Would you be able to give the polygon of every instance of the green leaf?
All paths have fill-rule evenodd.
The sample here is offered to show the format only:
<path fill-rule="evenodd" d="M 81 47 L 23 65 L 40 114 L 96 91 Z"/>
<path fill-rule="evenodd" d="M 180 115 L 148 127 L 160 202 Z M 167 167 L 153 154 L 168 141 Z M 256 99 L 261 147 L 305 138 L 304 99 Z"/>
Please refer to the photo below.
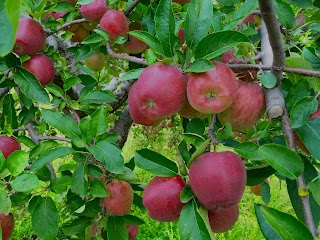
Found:
<path fill-rule="evenodd" d="M 309 9 L 313 7 L 313 1 L 311 0 L 293 0 L 290 2 L 300 8 Z"/>
<path fill-rule="evenodd" d="M 125 223 L 127 224 L 136 225 L 141 225 L 146 223 L 141 219 L 135 216 L 129 215 L 125 215 L 122 217 Z"/>
<path fill-rule="evenodd" d="M 213 16 L 213 10 L 212 1 L 208 0 L 192 0 L 189 4 L 187 11 L 187 14 L 185 22 L 185 34 L 187 46 L 191 49 L 195 49 L 198 44 L 202 38 L 206 36 L 210 28 L 211 23 Z"/>
<path fill-rule="evenodd" d="M 291 127 L 294 128 L 298 128 L 304 125 L 306 122 L 310 114 L 315 113 L 318 107 L 318 103 L 314 97 L 310 98 L 311 97 L 304 97 L 296 102 L 291 110 L 290 115 L 291 123 Z"/>
<path fill-rule="evenodd" d="M 148 149 L 144 149 L 136 151 L 134 159 L 135 162 L 138 167 L 143 169 L 157 176 L 168 177 L 170 177 L 178 175 L 178 168 L 175 162 L 172 161 L 166 158 L 160 154 L 152 151 Z"/>
<path fill-rule="evenodd" d="M 252 142 L 242 142 L 234 148 L 235 152 L 244 158 L 249 160 L 258 161 L 263 160 L 263 159 L 258 153 L 259 145 L 256 144 Z"/>
<path fill-rule="evenodd" d="M 71 77 L 67 79 L 64 82 L 63 86 L 64 90 L 68 90 L 75 85 L 79 83 L 81 83 L 81 79 L 77 77 Z"/>
<path fill-rule="evenodd" d="M 205 126 L 204 122 L 201 119 L 195 118 L 191 120 L 188 124 L 186 130 L 186 132 L 190 133 L 194 133 L 199 135 L 203 135 L 203 134 L 205 130 Z"/>
<path fill-rule="evenodd" d="M 81 104 L 104 104 L 110 102 L 116 101 L 116 100 L 109 92 L 100 90 L 93 90 L 89 91 L 85 94 L 81 96 L 80 100 Z"/>
<path fill-rule="evenodd" d="M 244 18 L 248 16 L 248 14 L 259 7 L 258 2 L 259 1 L 253 0 L 249 0 L 247 1 L 246 1 L 235 11 L 233 16 L 232 19 L 234 21 L 231 26 L 232 26 L 232 29 L 237 24 Z"/>
<path fill-rule="evenodd" d="M 288 29 L 292 28 L 294 23 L 295 17 L 294 11 L 288 3 L 281 0 L 277 0 L 273 2 L 276 10 L 276 13 L 282 26 Z"/>
<path fill-rule="evenodd" d="M 315 48 L 311 47 L 304 47 L 303 50 L 303 56 L 311 65 L 313 69 L 320 69 L 320 56 L 318 56 Z M 320 27 L 320 24 L 318 24 L 319 25 Z"/>
<path fill-rule="evenodd" d="M 211 139 L 208 139 L 202 143 L 192 155 L 189 161 L 188 162 L 187 166 L 190 167 L 190 166 L 194 159 L 195 159 L 199 156 L 203 154 L 206 150 L 206 148 L 211 141 Z"/>
<path fill-rule="evenodd" d="M 262 85 L 266 88 L 270 89 L 276 86 L 277 80 L 276 76 L 270 72 L 266 72 L 266 73 L 261 74 L 259 77 L 260 80 Z"/>
<path fill-rule="evenodd" d="M 95 32 L 103 37 L 104 37 L 105 40 L 110 40 L 110 38 L 109 34 L 105 31 L 101 29 L 97 29 L 97 28 L 93 30 Z"/>
<path fill-rule="evenodd" d="M 59 145 L 56 141 L 50 140 L 48 141 L 42 141 L 31 150 L 29 156 L 32 161 L 36 160 L 39 156 L 44 154 L 49 150 L 58 147 Z"/>
<path fill-rule="evenodd" d="M 286 105 L 290 110 L 296 101 L 297 102 L 300 99 L 307 96 L 311 96 L 311 93 L 309 85 L 307 81 L 308 80 L 301 79 L 300 81 L 289 90 L 288 94 L 285 99 Z"/>
<path fill-rule="evenodd" d="M 208 35 L 201 40 L 197 46 L 195 50 L 195 55 L 196 59 L 203 58 L 210 60 L 220 55 L 233 47 L 238 45 L 240 43 L 246 42 L 250 42 L 249 38 L 244 34 L 236 31 L 224 31 L 220 32 L 216 32 Z"/>
<path fill-rule="evenodd" d="M 71 3 L 67 1 L 63 1 L 59 2 L 56 2 L 56 7 L 54 9 L 55 12 L 69 12 L 74 11 L 74 5 Z"/>
<path fill-rule="evenodd" d="M 59 178 L 57 178 L 52 181 L 50 185 L 50 189 L 54 192 L 58 194 L 60 194 L 67 191 L 70 185 L 71 185 L 72 179 L 70 176 L 62 176 Z"/>
<path fill-rule="evenodd" d="M 282 239 L 286 239 L 299 240 L 303 239 L 306 240 L 312 240 L 313 238 L 311 233 L 305 225 L 301 222 L 292 216 L 286 213 L 284 213 L 272 208 L 268 208 L 264 206 L 261 206 L 261 211 L 263 215 L 267 221 Z"/>
<path fill-rule="evenodd" d="M 185 205 L 180 214 L 178 225 L 178 229 L 180 236 L 182 240 L 188 240 L 192 239 L 201 240 L 211 240 L 210 234 L 203 219 L 202 218 L 197 209 L 197 207 L 194 201 L 192 201 Z"/>
<path fill-rule="evenodd" d="M 35 232 L 39 238 L 46 240 L 56 239 L 54 238 L 58 235 L 59 226 L 59 214 L 54 202 L 50 197 L 44 197 L 46 198 L 41 198 L 41 199 L 38 203 L 36 208 L 33 210 L 32 215 L 32 227 Z"/>
<path fill-rule="evenodd" d="M 264 182 L 261 185 L 261 195 L 263 202 L 267 205 L 269 204 L 271 196 L 270 191 L 270 185 L 268 183 Z"/>
<path fill-rule="evenodd" d="M 15 104 L 15 100 L 14 100 L 12 95 L 10 94 L 8 94 L 4 97 L 3 102 L 3 106 L 6 106 L 2 108 L 2 117 L 6 119 L 6 123 L 11 125 L 11 126 L 13 129 L 18 128 L 17 113 L 16 115 Z"/>
<path fill-rule="evenodd" d="M 155 17 L 155 28 L 157 35 L 158 38 L 162 46 L 164 54 L 166 57 L 170 57 L 174 56 L 174 49 L 178 41 L 178 39 L 176 35 L 175 34 L 175 23 L 172 6 L 172 1 L 170 0 L 160 0 L 160 1 L 156 10 Z"/>
<path fill-rule="evenodd" d="M 24 171 L 24 169 L 28 164 L 28 157 L 29 157 L 27 153 L 21 150 L 18 150 L 9 155 L 7 159 L 6 160 L 6 166 L 13 176 L 17 176 Z"/>
<path fill-rule="evenodd" d="M 91 48 L 90 45 L 84 45 L 80 47 L 77 51 L 75 55 L 74 62 L 75 63 L 76 63 L 87 58 L 88 57 L 94 52 Z"/>
<path fill-rule="evenodd" d="M 118 174 L 122 174 L 124 171 L 124 160 L 121 154 L 121 150 L 119 148 L 105 140 L 102 140 L 98 142 L 93 146 L 88 148 L 95 158 L 103 163 L 106 170 L 112 173 Z"/>
<path fill-rule="evenodd" d="M 14 73 L 14 79 L 15 83 L 19 86 L 20 90 L 29 98 L 35 101 L 43 103 L 50 103 L 50 100 L 48 94 L 40 84 L 37 78 L 31 73 L 23 68 L 19 67 L 18 66 L 18 71 Z"/>
<path fill-rule="evenodd" d="M 83 198 L 87 192 L 88 187 L 88 183 L 85 177 L 85 176 L 87 172 L 87 165 L 85 164 L 79 164 L 75 170 L 72 176 L 72 178 L 71 191 L 76 194 Z"/>
<path fill-rule="evenodd" d="M 0 174 L 5 164 L 6 160 L 3 155 L 2 151 L 0 151 Z"/>
<path fill-rule="evenodd" d="M 259 149 L 258 153 L 275 169 L 281 174 L 288 178 L 292 180 L 297 179 L 297 178 L 302 172 L 304 168 L 304 166 L 302 160 L 298 154 L 290 149 L 282 145 L 274 144 L 266 144 L 262 146 Z"/>
<path fill-rule="evenodd" d="M 107 118 L 106 108 L 99 108 L 92 114 L 92 118 L 90 122 L 90 127 L 94 137 L 101 135 L 106 133 L 107 123 L 107 121 L 106 116 Z"/>
<path fill-rule="evenodd" d="M 320 207 L 320 181 L 318 178 L 317 180 L 313 182 L 309 182 L 308 186 L 310 191 L 311 191 L 314 197 L 314 198 Z"/>
<path fill-rule="evenodd" d="M 261 166 L 256 166 L 256 168 L 247 168 L 247 181 L 246 185 L 249 186 L 254 186 L 264 182 L 264 180 L 276 172 L 276 170 L 270 166 L 263 167 Z"/>
<path fill-rule="evenodd" d="M 161 44 L 158 38 L 157 38 L 148 32 L 143 31 L 139 31 L 137 30 L 135 31 L 130 31 L 129 34 L 138 39 L 146 43 L 153 51 L 154 52 L 163 55 L 163 49 Z"/>
<path fill-rule="evenodd" d="M 289 67 L 297 68 L 312 69 L 312 68 L 309 62 L 305 59 L 301 57 L 296 57 L 296 55 L 293 56 L 295 57 L 291 57 L 286 59 L 286 63 L 285 65 Z M 295 85 L 301 81 L 302 77 L 303 76 L 297 75 L 299 74 L 286 73 L 287 76 L 293 85 Z"/>
<path fill-rule="evenodd" d="M 12 189 L 18 192 L 29 192 L 39 187 L 40 186 L 40 182 L 36 175 L 31 173 L 24 173 L 24 174 L 17 176 L 15 180 L 12 183 Z"/>
<path fill-rule="evenodd" d="M 6 192 L 5 192 L 1 190 L 0 193 L 0 212 L 2 213 L 5 209 L 7 205 L 8 198 Z"/>
<path fill-rule="evenodd" d="M 121 76 L 120 77 L 118 80 L 121 81 L 125 81 L 134 79 L 138 79 L 140 76 L 140 75 L 144 69 L 145 68 L 137 68 L 139 69 L 134 69 L 127 72 Z"/>
<path fill-rule="evenodd" d="M 191 72 L 200 73 L 212 70 L 216 69 L 215 68 L 215 67 L 209 60 L 203 59 L 197 59 L 183 72 Z"/>
<path fill-rule="evenodd" d="M 102 198 L 109 196 L 109 195 L 108 191 L 107 191 L 105 186 L 98 180 L 93 180 L 90 184 L 90 188 L 89 192 L 93 197 Z"/>
<path fill-rule="evenodd" d="M 61 229 L 62 229 L 63 233 L 68 236 L 72 236 L 76 234 L 78 234 L 84 232 L 87 227 L 92 223 L 92 218 L 82 217 L 74 219 L 71 223 L 63 225 Z"/>
<path fill-rule="evenodd" d="M 104 39 L 105 41 L 105 37 L 99 34 L 95 33 L 96 34 L 92 34 L 80 43 L 85 44 L 101 43 Z"/>
<path fill-rule="evenodd" d="M 129 182 L 133 182 L 137 180 L 138 179 L 137 177 L 131 169 L 127 167 L 124 167 L 124 172 L 125 173 L 116 175 L 116 177 L 117 179 Z"/>
<path fill-rule="evenodd" d="M 193 199 L 195 195 L 194 194 L 191 188 L 189 187 L 185 187 L 185 189 L 184 187 L 180 193 L 180 201 L 183 203 L 187 203 Z"/>
<path fill-rule="evenodd" d="M 118 216 L 110 216 L 107 221 L 107 235 L 109 240 L 128 240 L 129 237 L 127 229 L 124 221 L 122 217 Z"/>
<path fill-rule="evenodd" d="M 52 84 L 48 84 L 47 86 L 46 84 L 46 89 L 53 94 L 58 97 L 60 97 L 64 96 L 64 93 L 61 88 L 56 85 Z"/>

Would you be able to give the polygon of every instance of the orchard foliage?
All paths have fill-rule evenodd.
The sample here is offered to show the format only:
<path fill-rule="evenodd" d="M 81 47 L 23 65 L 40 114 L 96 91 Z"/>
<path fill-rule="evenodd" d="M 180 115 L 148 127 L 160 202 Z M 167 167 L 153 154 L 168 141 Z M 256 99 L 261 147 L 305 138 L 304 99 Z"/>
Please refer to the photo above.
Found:
<path fill-rule="evenodd" d="M 14 209 L 26 209 L 31 216 L 33 232 L 41 239 L 99 239 L 120 240 L 135 239 L 138 233 L 138 226 L 145 223 L 139 217 L 131 215 L 132 205 L 147 211 L 150 217 L 159 221 L 178 221 L 178 229 L 181 239 L 214 239 L 214 232 L 223 232 L 232 228 L 239 215 L 239 204 L 245 186 L 255 186 L 254 193 L 262 196 L 263 204 L 254 204 L 256 217 L 265 239 L 313 239 L 315 234 L 309 223 L 318 229 L 320 220 L 320 119 L 318 115 L 320 83 L 319 72 L 320 66 L 320 0 L 293 1 L 285 0 L 272 1 L 279 23 L 285 51 L 285 66 L 305 70 L 305 74 L 296 74 L 286 68 L 281 83 L 264 63 L 262 43 L 263 17 L 271 17 L 260 13 L 258 0 L 193 0 L 189 1 L 153 0 L 132 1 L 73 0 L 1 0 L 0 5 L 0 132 L 0 222 L 2 239 L 9 239 L 14 225 Z M 154 126 L 177 117 L 181 118 L 183 140 L 176 145 L 176 159 L 170 159 L 150 149 L 138 149 L 130 161 L 125 162 L 122 151 L 132 123 Z M 287 189 L 295 212 L 294 216 L 268 206 L 271 193 L 267 178 L 273 175 L 287 183 Z M 280 85 L 290 119 L 290 123 L 267 117 L 268 97 L 262 89 L 272 89 Z M 139 168 L 155 176 L 150 183 L 139 183 L 135 171 Z M 259 64 L 264 67 L 235 69 L 237 64 L 251 64 Z M 298 150 L 288 147 L 293 130 Z M 306 187 L 298 187 L 297 179 L 303 176 Z M 305 208 L 311 210 L 311 216 L 306 217 Z M 217 146 L 225 151 L 217 153 Z"/>

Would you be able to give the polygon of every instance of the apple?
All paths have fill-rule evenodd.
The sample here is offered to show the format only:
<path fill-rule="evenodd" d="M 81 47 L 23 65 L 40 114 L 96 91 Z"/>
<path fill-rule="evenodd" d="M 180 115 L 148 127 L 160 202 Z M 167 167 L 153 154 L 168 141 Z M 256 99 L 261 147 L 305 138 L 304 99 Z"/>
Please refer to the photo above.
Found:
<path fill-rule="evenodd" d="M 120 215 L 118 216 L 129 214 L 131 210 L 131 207 L 133 203 L 133 196 L 134 196 L 132 187 L 131 186 L 128 182 L 122 181 L 119 181 L 115 182 L 107 183 L 106 188 L 109 193 L 109 196 L 103 199 L 103 202 L 105 207 L 108 212 L 109 213 L 115 215 Z"/>
<path fill-rule="evenodd" d="M 208 215 L 209 221 L 212 231 L 216 233 L 220 233 L 225 232 L 231 229 L 236 222 L 238 218 L 239 214 L 239 208 L 238 204 L 235 205 L 228 208 L 221 208 L 215 211 L 208 211 Z"/>
<path fill-rule="evenodd" d="M 177 221 L 179 217 L 184 204 L 180 202 L 180 193 L 185 186 L 186 186 L 185 182 L 181 176 L 177 176 L 173 177 L 154 177 L 148 184 L 144 190 L 143 195 L 142 202 L 148 211 L 149 217 L 155 220 L 165 222 L 170 222 Z"/>
<path fill-rule="evenodd" d="M 3 214 L 5 213 L 0 213 L 0 226 L 2 230 L 2 240 L 9 240 L 12 233 L 14 229 L 14 219 L 12 214 L 6 215 Z"/>
<path fill-rule="evenodd" d="M 239 87 L 238 82 L 234 74 L 230 68 L 226 64 L 217 61 L 213 61 L 213 65 L 214 65 L 216 69 L 201 73 L 190 73 L 188 78 L 187 89 L 187 94 L 188 100 L 191 106 L 195 109 L 200 112 L 209 114 L 214 113 L 218 113 L 223 111 L 230 106 L 236 97 L 236 93 Z"/>
<path fill-rule="evenodd" d="M 15 138 L 6 136 L 0 136 L 0 152 L 1 150 L 4 157 L 5 158 L 6 158 L 12 153 L 15 151 L 20 150 L 21 148 L 20 144 Z"/>
<path fill-rule="evenodd" d="M 194 109 L 190 104 L 188 100 L 187 99 L 182 109 L 178 112 L 180 116 L 190 119 L 194 118 L 198 118 L 203 119 L 207 117 L 207 114 L 203 113 L 200 112 Z"/>
<path fill-rule="evenodd" d="M 98 180 L 103 183 L 107 180 L 106 179 L 107 171 L 106 170 L 103 166 L 99 165 L 98 166 L 102 172 L 102 175 L 98 178 L 92 177 L 94 176 L 89 176 L 89 182 L 92 182 L 94 180 Z"/>
<path fill-rule="evenodd" d="M 294 23 L 293 28 L 298 28 L 302 26 L 306 23 L 306 16 L 303 14 L 299 14 L 295 19 Z"/>
<path fill-rule="evenodd" d="M 56 20 L 63 17 L 66 13 L 67 12 L 49 12 L 44 16 L 44 20 L 47 22 L 50 16 L 51 16 Z"/>
<path fill-rule="evenodd" d="M 73 31 L 73 35 L 71 39 L 72 42 L 81 42 L 89 36 L 89 31 L 85 29 L 82 25 L 78 25 L 78 27 Z"/>
<path fill-rule="evenodd" d="M 34 74 L 35 76 L 39 81 L 42 86 L 44 86 L 51 82 L 54 79 L 55 73 L 53 62 L 47 56 L 43 54 L 40 54 L 33 56 L 28 60 L 21 65 L 27 70 Z"/>
<path fill-rule="evenodd" d="M 185 103 L 186 99 L 186 81 L 184 76 L 179 69 L 174 66 L 162 63 L 159 62 L 145 68 L 141 74 L 136 84 L 136 95 L 138 103 L 138 107 L 143 114 L 150 118 L 156 118 L 156 119 L 168 117 L 180 111 Z"/>
<path fill-rule="evenodd" d="M 136 54 L 144 52 L 148 47 L 148 45 L 142 41 L 130 35 L 129 36 L 129 41 L 127 42 L 123 45 L 124 51 L 130 54 Z M 140 30 L 142 29 L 141 24 L 141 22 L 134 22 L 129 24 L 129 31 Z"/>
<path fill-rule="evenodd" d="M 232 126 L 233 130 L 245 130 L 256 124 L 260 120 L 263 115 L 265 111 L 265 103 L 264 94 L 259 84 L 251 83 L 247 83 L 240 81 L 239 84 L 239 88 L 236 94 L 236 97 L 233 103 L 225 110 L 217 115 L 221 123 L 224 124 L 230 122 Z"/>
<path fill-rule="evenodd" d="M 251 192 L 255 194 L 257 196 L 261 196 L 261 188 L 263 183 L 261 183 L 259 184 L 254 186 L 250 186 Z M 263 181 L 268 184 L 269 184 L 269 181 L 266 179 Z"/>
<path fill-rule="evenodd" d="M 138 234 L 139 227 L 137 226 L 139 225 L 134 225 L 126 224 L 126 227 L 129 235 L 129 239 L 127 240 L 135 240 Z"/>
<path fill-rule="evenodd" d="M 163 119 L 163 118 L 156 119 L 150 118 L 146 116 L 139 110 L 136 95 L 136 84 L 137 83 L 133 84 L 129 91 L 128 98 L 128 103 L 130 115 L 133 121 L 133 122 L 146 126 L 154 126 L 159 124 Z"/>
<path fill-rule="evenodd" d="M 126 17 L 123 12 L 116 10 L 111 9 L 106 12 L 103 16 L 100 21 L 100 25 L 101 29 L 105 30 L 109 34 L 111 42 L 115 41 L 117 37 L 122 36 L 127 37 L 128 35 L 129 29 L 129 25 Z"/>
<path fill-rule="evenodd" d="M 227 151 L 222 152 L 208 152 L 196 158 L 191 164 L 189 171 L 189 177 L 190 185 L 195 195 L 203 206 L 209 210 L 215 210 L 232 206 L 238 204 L 242 197 L 246 184 L 247 175 L 246 170 L 241 158 L 233 152 Z"/>
<path fill-rule="evenodd" d="M 107 11 L 107 7 L 106 0 L 94 0 L 93 2 L 86 4 L 82 4 L 80 8 L 80 11 L 83 17 L 88 21 L 99 21 Z"/>
<path fill-rule="evenodd" d="M 184 29 L 180 29 L 178 33 L 178 37 L 179 39 L 180 45 L 183 45 L 185 42 L 185 33 Z"/>
<path fill-rule="evenodd" d="M 105 64 L 105 55 L 103 53 L 99 52 L 96 52 L 94 53 L 86 59 L 85 60 L 84 62 L 87 67 L 93 71 L 100 71 L 104 68 Z"/>
<path fill-rule="evenodd" d="M 46 40 L 45 33 L 43 28 L 39 23 L 34 20 L 30 18 L 21 18 L 19 22 L 19 24 L 16 35 L 16 40 L 13 51 L 19 55 L 25 54 L 28 55 L 34 55 L 44 49 Z"/>
<path fill-rule="evenodd" d="M 98 22 L 84 22 L 81 24 L 83 28 L 89 31 L 90 31 L 94 30 L 97 26 Z"/>

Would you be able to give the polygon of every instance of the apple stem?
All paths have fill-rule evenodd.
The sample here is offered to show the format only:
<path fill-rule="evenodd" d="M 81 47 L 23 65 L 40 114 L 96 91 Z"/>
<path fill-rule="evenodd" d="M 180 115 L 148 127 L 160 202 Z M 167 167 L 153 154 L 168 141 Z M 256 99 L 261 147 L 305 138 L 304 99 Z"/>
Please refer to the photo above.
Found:
<path fill-rule="evenodd" d="M 211 142 L 214 147 L 214 152 L 216 152 L 216 146 L 218 143 L 214 135 L 214 128 L 216 120 L 216 115 L 214 112 L 211 117 L 211 120 L 208 131 L 208 139 L 211 139 Z M 206 150 L 209 152 L 210 150 L 210 144 L 208 145 Z"/>

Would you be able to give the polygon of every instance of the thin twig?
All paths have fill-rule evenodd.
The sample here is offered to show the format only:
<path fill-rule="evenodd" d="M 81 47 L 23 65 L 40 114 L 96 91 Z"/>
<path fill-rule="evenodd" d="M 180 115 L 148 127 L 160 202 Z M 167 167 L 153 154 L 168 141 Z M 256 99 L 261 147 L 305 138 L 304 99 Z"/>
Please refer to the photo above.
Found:
<path fill-rule="evenodd" d="M 52 140 L 62 141 L 71 143 L 71 139 L 67 138 L 60 137 L 54 136 L 38 136 L 38 139 L 39 141 Z"/>
<path fill-rule="evenodd" d="M 47 34 L 47 37 L 55 33 L 61 31 L 59 30 L 63 30 L 63 29 L 75 24 L 84 23 L 82 22 L 87 22 L 86 19 L 82 18 L 83 19 L 77 19 L 66 23 L 59 27 L 54 31 L 51 32 Z"/>
<path fill-rule="evenodd" d="M 21 128 L 13 129 L 12 132 L 15 133 L 21 131 L 25 131 L 26 129 L 26 127 Z"/>
<path fill-rule="evenodd" d="M 133 11 L 135 7 L 139 4 L 140 0 L 135 0 L 128 8 L 126 11 L 124 11 L 125 16 L 127 16 Z"/>

